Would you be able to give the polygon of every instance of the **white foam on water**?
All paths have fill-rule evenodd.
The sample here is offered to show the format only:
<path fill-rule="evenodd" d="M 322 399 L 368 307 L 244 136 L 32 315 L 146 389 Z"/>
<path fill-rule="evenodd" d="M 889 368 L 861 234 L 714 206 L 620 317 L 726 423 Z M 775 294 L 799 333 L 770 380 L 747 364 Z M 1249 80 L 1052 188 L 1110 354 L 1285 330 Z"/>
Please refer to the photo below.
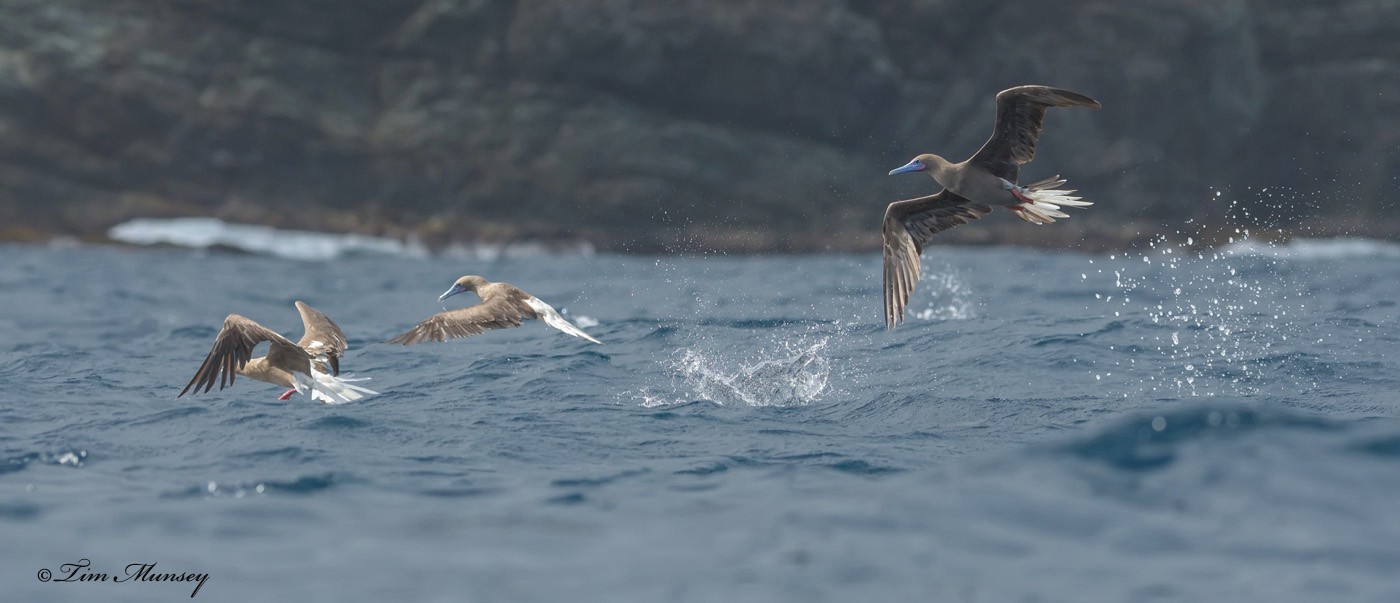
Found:
<path fill-rule="evenodd" d="M 278 229 L 266 226 L 228 223 L 215 218 L 192 217 L 167 219 L 134 219 L 111 228 L 107 234 L 113 240 L 134 244 L 167 244 L 201 249 L 217 246 L 224 246 L 256 254 L 302 260 L 331 260 L 352 255 L 384 255 L 414 257 L 426 257 L 429 251 L 420 243 L 354 234 L 316 232 Z"/>
<path fill-rule="evenodd" d="M 1326 260 L 1365 257 L 1400 257 L 1400 244 L 1372 239 L 1356 238 L 1334 238 L 1328 239 L 1296 238 L 1285 244 L 1261 243 L 1246 238 L 1234 242 L 1223 248 L 1223 252 L 1230 255 L 1261 256 L 1303 260 Z"/>
<path fill-rule="evenodd" d="M 471 243 L 473 244 L 453 243 L 442 250 L 440 255 L 447 258 L 480 261 L 492 261 L 503 258 L 527 258 L 564 255 L 590 257 L 596 254 L 596 249 L 592 244 L 585 241 L 579 241 L 565 244 L 552 245 L 536 242 L 528 242 L 505 244 Z"/>

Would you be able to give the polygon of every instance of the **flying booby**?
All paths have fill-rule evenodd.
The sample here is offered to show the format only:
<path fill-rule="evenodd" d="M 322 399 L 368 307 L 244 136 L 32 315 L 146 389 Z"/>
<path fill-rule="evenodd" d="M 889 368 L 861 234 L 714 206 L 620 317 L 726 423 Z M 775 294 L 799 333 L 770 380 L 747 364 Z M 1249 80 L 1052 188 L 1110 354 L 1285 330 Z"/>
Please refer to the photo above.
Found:
<path fill-rule="evenodd" d="M 934 234 L 979 218 L 991 212 L 994 205 L 1003 205 L 1021 219 L 1034 224 L 1045 224 L 1069 216 L 1060 210 L 1064 207 L 1085 207 L 1093 204 L 1069 194 L 1076 191 L 1055 188 L 1067 182 L 1057 176 L 1025 186 L 1018 185 L 1019 166 L 1032 161 L 1046 110 L 1050 107 L 1080 106 L 1098 109 L 1101 103 L 1081 94 L 1048 86 L 1026 85 L 1003 90 L 996 95 L 997 118 L 992 135 L 976 153 L 963 162 L 954 164 L 935 154 L 921 154 L 905 165 L 890 171 L 889 175 L 925 171 L 945 189 L 937 194 L 891 203 L 887 208 L 883 226 L 884 315 L 887 328 L 892 329 L 903 320 L 905 307 L 920 277 L 920 253 Z"/>
<path fill-rule="evenodd" d="M 226 386 L 231 386 L 238 375 L 290 388 L 277 399 L 286 401 L 294 393 L 310 393 L 313 399 L 332 404 L 347 403 L 377 392 L 351 384 L 352 380 L 339 377 L 339 359 L 348 348 L 347 339 L 339 327 L 325 315 L 299 300 L 294 303 L 303 321 L 305 335 L 296 343 L 250 319 L 237 314 L 231 314 L 226 318 L 210 352 L 190 382 L 177 397 L 181 397 L 187 393 L 208 392 L 217 381 L 221 390 Z M 267 355 L 255 358 L 251 357 L 253 349 L 264 340 L 271 344 Z"/>
<path fill-rule="evenodd" d="M 410 345 L 428 341 L 444 341 L 449 338 L 473 336 L 489 330 L 518 327 L 527 319 L 542 319 L 549 325 L 570 335 L 596 343 L 602 343 L 566 320 L 553 308 L 541 300 L 509 284 L 489 282 L 481 276 L 469 275 L 460 278 L 439 297 L 439 302 L 457 294 L 470 291 L 477 294 L 481 301 L 475 305 L 434 314 L 404 333 L 387 342 Z"/>

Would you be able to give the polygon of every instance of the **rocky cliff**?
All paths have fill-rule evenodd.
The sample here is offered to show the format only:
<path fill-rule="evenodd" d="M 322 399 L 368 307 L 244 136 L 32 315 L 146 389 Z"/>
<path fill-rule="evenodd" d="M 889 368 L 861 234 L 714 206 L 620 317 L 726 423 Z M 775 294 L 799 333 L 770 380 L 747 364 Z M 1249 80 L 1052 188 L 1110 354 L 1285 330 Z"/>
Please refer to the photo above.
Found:
<path fill-rule="evenodd" d="M 136 216 L 206 215 L 291 227 L 389 234 L 419 233 L 433 243 L 454 240 L 587 239 L 606 249 L 874 249 L 885 203 L 935 190 L 927 178 L 884 174 L 923 150 L 960 158 L 976 150 L 991 129 L 994 92 L 1021 83 L 1047 83 L 1085 92 L 1103 102 L 1103 111 L 1052 110 L 1036 162 L 1023 169 L 1023 179 L 1061 173 L 1098 205 L 1063 224 L 1037 229 L 999 217 L 949 232 L 949 241 L 1009 240 L 1086 244 L 1223 216 L 1217 190 L 1265 222 L 1387 234 L 1400 218 L 1393 195 L 1400 173 L 1400 3 L 1393 0 L 1141 0 L 1026 0 L 993 3 L 944 0 L 519 0 L 0 0 L 0 238 L 34 238 L 57 232 L 97 237 L 114 223 Z"/>

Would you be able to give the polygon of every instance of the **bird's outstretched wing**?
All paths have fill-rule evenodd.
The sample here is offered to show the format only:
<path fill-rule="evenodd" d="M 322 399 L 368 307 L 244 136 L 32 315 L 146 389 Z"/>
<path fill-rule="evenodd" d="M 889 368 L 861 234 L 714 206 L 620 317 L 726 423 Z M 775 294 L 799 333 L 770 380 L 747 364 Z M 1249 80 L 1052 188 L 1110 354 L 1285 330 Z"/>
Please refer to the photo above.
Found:
<path fill-rule="evenodd" d="M 301 316 L 304 327 L 304 336 L 296 343 L 314 357 L 325 356 L 332 375 L 339 375 L 339 359 L 348 348 L 347 338 L 339 326 L 321 312 L 300 301 L 296 301 L 295 304 Z"/>
<path fill-rule="evenodd" d="M 925 244 L 937 233 L 979 218 L 991 212 L 991 207 L 974 202 L 945 190 L 933 195 L 895 202 L 888 205 L 883 226 L 883 253 L 884 317 L 887 328 L 892 329 L 904 319 L 905 307 L 920 277 L 920 255 Z"/>
<path fill-rule="evenodd" d="M 1097 109 L 1101 104 L 1086 96 L 1071 91 L 1039 85 L 1026 85 L 1003 90 L 996 95 L 997 118 L 992 135 L 979 151 L 968 162 L 985 168 L 1000 177 L 1016 183 L 1020 165 L 1031 161 L 1035 155 L 1036 146 L 1047 108 L 1081 106 Z"/>
<path fill-rule="evenodd" d="M 531 297 L 521 292 L 523 296 L 507 295 L 492 296 L 476 305 L 435 314 L 422 321 L 406 332 L 387 342 L 410 345 L 428 341 L 442 342 L 449 338 L 466 337 L 479 334 L 490 330 L 519 327 L 524 320 L 537 318 L 536 311 L 525 301 Z"/>
<path fill-rule="evenodd" d="M 242 369 L 251 359 L 253 349 L 264 340 L 272 343 L 268 355 L 268 362 L 279 367 L 296 367 L 300 365 L 309 365 L 310 356 L 296 344 L 282 336 L 245 317 L 231 313 L 226 319 L 210 351 L 192 379 L 177 397 L 181 397 L 191 391 L 199 393 L 202 386 L 204 392 L 208 392 L 217 380 L 220 389 L 233 384 L 238 370 Z"/>

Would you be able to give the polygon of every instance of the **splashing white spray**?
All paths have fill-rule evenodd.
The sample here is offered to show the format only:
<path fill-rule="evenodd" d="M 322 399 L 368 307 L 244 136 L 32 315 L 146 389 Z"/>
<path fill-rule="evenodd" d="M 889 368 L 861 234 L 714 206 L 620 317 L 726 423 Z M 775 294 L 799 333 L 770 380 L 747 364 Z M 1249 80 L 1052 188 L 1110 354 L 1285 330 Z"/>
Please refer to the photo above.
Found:
<path fill-rule="evenodd" d="M 764 406 L 801 406 L 819 401 L 828 388 L 831 362 L 822 354 L 830 339 L 824 337 L 813 343 L 796 342 L 782 344 L 776 349 L 764 350 L 756 360 L 731 362 L 715 354 L 689 348 L 678 351 L 667 367 L 677 386 L 673 391 L 663 394 L 649 391 L 639 392 L 642 406 L 653 407 L 684 403 L 694 399 L 701 399 L 721 405 Z"/>
<path fill-rule="evenodd" d="M 1139 340 L 1131 344 L 1142 352 L 1162 354 L 1170 361 L 1156 374 L 1142 374 L 1136 360 L 1130 356 L 1113 362 L 1094 377 L 1105 384 L 1120 381 L 1103 379 L 1117 373 L 1122 381 L 1136 378 L 1141 391 L 1173 390 L 1188 396 L 1212 396 L 1218 393 L 1257 394 L 1264 385 L 1316 386 L 1276 366 L 1280 350 L 1291 338 L 1308 337 L 1314 326 L 1295 322 L 1294 317 L 1306 314 L 1308 301 L 1301 287 L 1280 275 L 1278 247 L 1272 243 L 1251 241 L 1249 228 L 1237 228 L 1227 247 L 1202 251 L 1190 250 L 1191 237 L 1185 246 L 1177 246 L 1160 236 L 1150 242 L 1148 251 L 1111 255 L 1093 269 L 1100 278 L 1113 274 L 1112 293 L 1095 293 L 1095 299 L 1113 308 L 1113 317 L 1144 317 L 1162 328 L 1137 330 Z"/>
<path fill-rule="evenodd" d="M 950 265 L 946 264 L 936 270 L 927 270 L 920 280 L 920 288 L 924 293 L 915 293 L 921 296 L 931 297 L 927 307 L 914 313 L 914 317 L 921 320 L 943 321 L 948 320 L 963 320 L 975 318 L 972 299 L 974 293 L 958 273 Z"/>

